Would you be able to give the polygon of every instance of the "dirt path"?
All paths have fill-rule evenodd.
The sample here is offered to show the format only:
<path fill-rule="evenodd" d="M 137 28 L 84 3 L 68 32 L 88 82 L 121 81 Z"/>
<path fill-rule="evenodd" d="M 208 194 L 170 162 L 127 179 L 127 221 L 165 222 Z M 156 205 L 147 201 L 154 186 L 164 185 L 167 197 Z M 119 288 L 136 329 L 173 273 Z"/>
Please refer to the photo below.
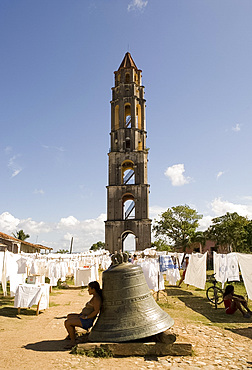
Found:
<path fill-rule="evenodd" d="M 70 312 L 79 312 L 89 297 L 87 291 L 69 289 L 54 293 L 50 298 L 51 307 L 38 315 L 29 315 L 24 310 L 19 316 L 7 317 L 0 313 L 0 340 L 1 346 L 0 369 L 30 369 L 88 369 L 92 368 L 101 369 L 123 369 L 127 368 L 135 369 L 158 368 L 187 369 L 196 369 L 200 368 L 209 369 L 252 369 L 252 317 L 247 329 L 237 330 L 233 332 L 215 327 L 194 323 L 187 324 L 183 319 L 175 319 L 175 324 L 172 329 L 178 336 L 177 342 L 187 342 L 193 344 L 194 355 L 190 357 L 161 357 L 156 359 L 139 357 L 102 359 L 73 355 L 63 348 L 66 343 L 63 339 L 66 335 L 64 327 L 64 316 Z"/>

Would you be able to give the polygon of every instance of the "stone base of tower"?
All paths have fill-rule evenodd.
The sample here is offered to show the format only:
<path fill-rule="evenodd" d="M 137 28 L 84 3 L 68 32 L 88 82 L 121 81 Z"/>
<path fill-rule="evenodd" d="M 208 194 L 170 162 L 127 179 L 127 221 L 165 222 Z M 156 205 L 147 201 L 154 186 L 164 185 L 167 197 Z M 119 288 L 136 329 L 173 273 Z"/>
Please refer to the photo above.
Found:
<path fill-rule="evenodd" d="M 151 247 L 151 219 L 146 219 L 138 220 L 134 220 L 114 221 L 105 221 L 105 249 L 109 250 L 112 254 L 116 251 L 123 251 L 123 239 L 124 235 L 129 233 L 134 235 L 136 239 L 136 250 L 140 251 Z"/>

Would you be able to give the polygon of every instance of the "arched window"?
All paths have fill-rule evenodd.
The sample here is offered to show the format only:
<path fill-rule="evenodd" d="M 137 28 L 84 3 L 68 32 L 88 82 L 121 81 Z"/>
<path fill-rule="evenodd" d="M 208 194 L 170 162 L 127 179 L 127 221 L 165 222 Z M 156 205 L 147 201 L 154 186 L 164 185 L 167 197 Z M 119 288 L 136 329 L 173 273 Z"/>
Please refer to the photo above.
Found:
<path fill-rule="evenodd" d="M 115 110 L 115 130 L 118 130 L 119 128 L 119 105 L 116 105 Z"/>
<path fill-rule="evenodd" d="M 138 104 L 137 103 L 136 110 L 136 128 L 142 129 L 140 128 L 142 128 L 141 125 L 142 127 L 141 122 L 141 106 Z"/>
<path fill-rule="evenodd" d="M 125 82 L 126 84 L 130 83 L 130 74 L 128 73 L 126 73 L 125 78 Z"/>
<path fill-rule="evenodd" d="M 135 204 L 134 197 L 132 194 L 128 193 L 124 195 L 122 199 L 123 211 L 123 219 L 125 220 L 130 219 L 134 219 L 135 217 Z"/>
<path fill-rule="evenodd" d="M 134 163 L 128 159 L 121 164 L 122 174 L 122 184 L 135 184 L 135 178 Z"/>
<path fill-rule="evenodd" d="M 126 149 L 131 149 L 130 140 L 130 138 L 128 137 L 126 137 L 125 142 Z"/>
<path fill-rule="evenodd" d="M 134 253 L 136 250 L 136 238 L 134 234 L 129 230 L 128 230 L 124 232 L 121 237 L 122 241 L 122 251 L 126 251 L 130 253 Z"/>
<path fill-rule="evenodd" d="M 124 120 L 125 118 L 125 125 L 127 128 L 131 128 L 131 108 L 130 104 L 126 104 L 125 107 Z"/>

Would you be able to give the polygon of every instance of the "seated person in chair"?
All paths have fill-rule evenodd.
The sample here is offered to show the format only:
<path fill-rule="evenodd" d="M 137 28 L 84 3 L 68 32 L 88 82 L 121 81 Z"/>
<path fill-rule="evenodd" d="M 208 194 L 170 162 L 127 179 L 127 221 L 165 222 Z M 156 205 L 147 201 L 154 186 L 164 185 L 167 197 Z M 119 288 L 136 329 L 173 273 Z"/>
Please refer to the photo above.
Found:
<path fill-rule="evenodd" d="M 250 317 L 252 313 L 248 307 L 247 303 L 244 297 L 243 296 L 234 294 L 234 287 L 231 285 L 227 285 L 225 289 L 225 291 L 223 295 L 225 308 L 226 310 L 226 314 L 234 314 L 234 312 L 238 309 L 242 314 L 244 318 L 250 318 Z M 242 308 L 245 307 L 246 311 Z"/>
<path fill-rule="evenodd" d="M 68 314 L 65 323 L 65 327 L 69 335 L 70 340 L 70 344 L 65 347 L 69 349 L 73 347 L 76 343 L 75 332 L 75 327 L 80 327 L 86 330 L 92 327 L 95 319 L 100 310 L 102 302 L 102 291 L 98 282 L 94 281 L 89 283 L 88 288 L 88 293 L 93 296 L 90 301 L 88 301 L 80 314 L 74 313 Z"/>

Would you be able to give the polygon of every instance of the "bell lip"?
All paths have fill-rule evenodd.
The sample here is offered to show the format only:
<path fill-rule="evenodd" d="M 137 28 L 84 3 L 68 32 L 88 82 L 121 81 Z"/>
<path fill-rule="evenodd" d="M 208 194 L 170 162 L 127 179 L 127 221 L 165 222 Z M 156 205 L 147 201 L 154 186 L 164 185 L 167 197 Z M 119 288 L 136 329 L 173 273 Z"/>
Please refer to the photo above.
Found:
<path fill-rule="evenodd" d="M 174 320 L 170 317 L 170 322 L 165 325 L 161 328 L 154 330 L 155 329 L 147 331 L 146 330 L 146 326 L 142 329 L 146 331 L 142 333 L 143 334 L 136 335 L 132 334 L 124 335 L 120 336 L 120 332 L 124 332 L 125 334 L 125 331 L 119 331 L 121 330 L 110 332 L 99 331 L 95 330 L 95 331 L 90 333 L 88 339 L 91 342 L 95 342 L 99 343 L 103 342 L 116 343 L 127 342 L 138 341 L 136 340 L 147 338 L 154 335 L 159 334 L 171 328 L 174 324 Z M 106 335 L 102 335 L 105 334 L 106 332 Z"/>

